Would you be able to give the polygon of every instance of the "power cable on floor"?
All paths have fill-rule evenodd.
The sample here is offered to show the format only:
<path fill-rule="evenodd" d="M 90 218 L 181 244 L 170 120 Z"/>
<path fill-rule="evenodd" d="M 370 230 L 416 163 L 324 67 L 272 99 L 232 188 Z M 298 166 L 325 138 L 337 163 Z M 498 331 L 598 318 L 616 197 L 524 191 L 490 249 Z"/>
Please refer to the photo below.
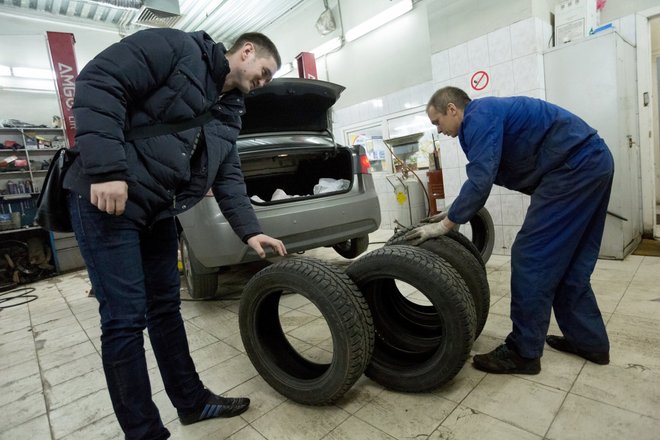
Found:
<path fill-rule="evenodd" d="M 36 295 L 30 295 L 30 293 L 34 292 L 36 288 L 29 288 L 20 288 L 4 292 L 0 294 L 0 310 L 8 308 L 26 304 L 33 301 L 39 297 Z M 4 305 L 5 302 L 18 301 L 14 303 L 9 305 Z M 13 294 L 12 296 L 4 297 L 11 294 Z"/>

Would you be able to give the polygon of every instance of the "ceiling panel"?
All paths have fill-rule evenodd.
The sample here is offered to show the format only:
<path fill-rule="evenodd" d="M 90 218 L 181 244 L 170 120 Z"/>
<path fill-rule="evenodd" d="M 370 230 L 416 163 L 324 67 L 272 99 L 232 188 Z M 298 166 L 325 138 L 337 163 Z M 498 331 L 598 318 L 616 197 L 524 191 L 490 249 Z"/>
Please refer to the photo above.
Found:
<path fill-rule="evenodd" d="M 166 13 L 167 17 L 161 17 L 158 11 L 165 10 L 173 4 L 176 9 L 176 0 L 0 0 L 0 12 L 4 17 L 13 15 L 51 19 L 60 23 L 67 22 L 106 29 L 115 27 L 120 34 L 129 34 L 149 26 L 142 24 L 136 24 L 136 20 L 144 20 L 140 12 L 156 10 L 156 18 L 152 14 L 149 18 L 165 21 L 167 26 L 189 31 L 206 30 L 215 41 L 231 44 L 241 33 L 262 30 L 305 2 L 321 0 L 179 0 L 179 16 Z"/>

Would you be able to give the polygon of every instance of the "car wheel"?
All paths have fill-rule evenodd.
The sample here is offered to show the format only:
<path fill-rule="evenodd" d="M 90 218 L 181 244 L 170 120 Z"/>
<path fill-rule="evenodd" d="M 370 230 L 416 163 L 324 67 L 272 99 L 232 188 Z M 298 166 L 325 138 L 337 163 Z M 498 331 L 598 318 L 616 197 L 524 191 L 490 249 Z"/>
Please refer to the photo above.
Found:
<path fill-rule="evenodd" d="M 476 315 L 476 325 L 475 340 L 481 333 L 488 317 L 490 304 L 490 291 L 486 272 L 484 267 L 466 247 L 453 239 L 446 236 L 441 236 L 423 242 L 418 246 L 432 252 L 448 262 L 458 273 L 468 289 L 474 302 Z M 423 311 L 419 312 L 417 307 L 409 307 L 406 311 L 412 321 L 423 323 L 427 312 Z M 387 241 L 386 245 L 408 244 L 403 233 L 397 233 Z M 411 303 L 404 301 L 399 301 L 392 304 L 399 309 L 399 313 L 404 313 L 402 309 Z"/>
<path fill-rule="evenodd" d="M 336 244 L 332 246 L 335 251 L 340 255 L 345 258 L 350 259 L 354 258 L 358 256 L 367 250 L 369 243 L 369 239 L 368 235 L 355 238 Z"/>
<path fill-rule="evenodd" d="M 194 254 L 184 233 L 180 237 L 180 249 L 183 268 L 183 274 L 188 290 L 189 295 L 195 299 L 201 299 L 215 296 L 218 286 L 218 268 L 208 268 L 198 261 Z"/>
<path fill-rule="evenodd" d="M 292 257 L 261 270 L 249 281 L 242 294 L 239 312 L 239 326 L 244 347 L 254 366 L 265 381 L 281 394 L 299 403 L 315 405 L 331 404 L 341 397 L 363 373 L 370 360 L 374 342 L 374 333 L 370 310 L 360 291 L 344 272 L 335 267 L 316 259 Z M 291 344 L 283 330 L 279 315 L 279 305 L 282 294 L 295 293 L 304 297 L 316 306 L 324 318 L 332 336 L 333 349 L 332 360 L 328 363 L 313 362 L 301 355 Z"/>
<path fill-rule="evenodd" d="M 417 247 L 405 245 L 385 246 L 371 252 L 354 261 L 347 269 L 347 273 L 363 293 L 372 311 L 376 336 L 372 359 L 364 374 L 384 386 L 394 390 L 406 392 L 421 392 L 437 388 L 452 379 L 462 368 L 470 352 L 474 338 L 476 321 L 473 301 L 467 289 L 453 268 L 430 251 Z M 429 301 L 433 310 L 428 315 L 424 332 L 418 324 L 406 327 L 406 318 L 392 320 L 392 314 L 382 315 L 378 312 L 384 302 L 391 300 L 393 295 L 402 296 L 396 282 L 402 282 L 413 287 Z M 423 351 L 409 350 L 415 344 L 421 344 L 426 347 Z M 391 306 L 383 309 L 392 311 Z"/>

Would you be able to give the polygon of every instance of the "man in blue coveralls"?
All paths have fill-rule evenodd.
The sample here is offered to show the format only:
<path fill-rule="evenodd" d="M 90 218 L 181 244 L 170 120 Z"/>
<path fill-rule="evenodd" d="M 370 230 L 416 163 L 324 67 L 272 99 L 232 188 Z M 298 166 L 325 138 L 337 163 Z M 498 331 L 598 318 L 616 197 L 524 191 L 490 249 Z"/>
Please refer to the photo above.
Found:
<path fill-rule="evenodd" d="M 485 203 L 494 183 L 532 196 L 524 222 L 511 248 L 511 319 L 514 327 L 503 344 L 489 353 L 473 356 L 476 369 L 493 373 L 536 374 L 540 372 L 540 363 L 545 341 L 554 349 L 575 354 L 598 364 L 609 364 L 609 339 L 589 280 L 596 263 L 604 228 L 614 169 L 612 156 L 607 146 L 594 129 L 577 116 L 553 104 L 527 97 L 486 97 L 472 101 L 463 90 L 453 87 L 445 87 L 435 92 L 427 106 L 427 114 L 439 132 L 452 137 L 457 136 L 468 160 L 467 179 L 445 217 L 440 221 L 419 227 L 407 233 L 407 238 L 419 243 L 427 239 L 445 234 L 456 225 L 468 222 Z M 563 336 L 546 336 L 552 308 Z"/>

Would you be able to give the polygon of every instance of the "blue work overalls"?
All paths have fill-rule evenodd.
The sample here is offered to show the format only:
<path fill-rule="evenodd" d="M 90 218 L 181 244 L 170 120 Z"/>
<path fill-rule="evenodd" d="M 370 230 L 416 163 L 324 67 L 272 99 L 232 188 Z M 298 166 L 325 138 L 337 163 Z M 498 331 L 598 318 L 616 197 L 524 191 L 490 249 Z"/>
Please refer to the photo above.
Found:
<path fill-rule="evenodd" d="M 609 352 L 609 343 L 603 320 L 590 284 L 590 278 L 596 263 L 604 228 L 614 169 L 612 156 L 603 140 L 582 119 L 559 107 L 541 100 L 524 97 L 499 98 L 489 97 L 471 101 L 464 110 L 464 117 L 459 133 L 459 140 L 468 160 L 466 181 L 448 213 L 449 219 L 457 223 L 465 223 L 484 205 L 494 183 L 532 196 L 524 222 L 511 248 L 511 317 L 513 328 L 506 341 L 524 357 L 538 359 L 542 354 L 552 308 L 560 328 L 567 340 L 580 349 L 593 352 Z"/>

